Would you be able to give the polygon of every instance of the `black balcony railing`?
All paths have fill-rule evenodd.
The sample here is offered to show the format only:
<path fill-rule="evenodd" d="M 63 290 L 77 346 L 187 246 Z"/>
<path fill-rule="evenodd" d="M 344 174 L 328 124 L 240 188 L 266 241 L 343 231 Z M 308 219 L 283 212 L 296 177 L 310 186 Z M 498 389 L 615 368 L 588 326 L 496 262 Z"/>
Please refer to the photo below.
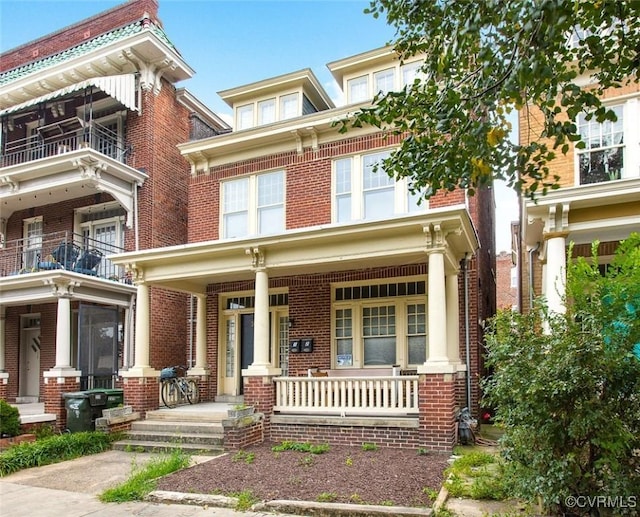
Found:
<path fill-rule="evenodd" d="M 76 125 L 60 123 L 55 127 L 55 131 L 46 131 L 39 132 L 27 138 L 6 142 L 0 158 L 0 167 L 6 167 L 65 153 L 76 150 L 90 148 L 121 162 L 126 163 L 127 149 L 123 144 L 118 134 L 103 126 L 94 122 L 85 124 L 76 119 L 67 119 L 79 121 Z"/>
<path fill-rule="evenodd" d="M 122 267 L 114 265 L 107 257 L 112 254 L 123 252 L 124 248 L 112 244 L 108 244 L 88 237 L 70 232 L 58 232 L 40 236 L 8 241 L 4 247 L 0 249 L 0 271 L 3 277 L 45 271 L 68 271 L 124 283 L 130 284 L 131 280 Z"/>

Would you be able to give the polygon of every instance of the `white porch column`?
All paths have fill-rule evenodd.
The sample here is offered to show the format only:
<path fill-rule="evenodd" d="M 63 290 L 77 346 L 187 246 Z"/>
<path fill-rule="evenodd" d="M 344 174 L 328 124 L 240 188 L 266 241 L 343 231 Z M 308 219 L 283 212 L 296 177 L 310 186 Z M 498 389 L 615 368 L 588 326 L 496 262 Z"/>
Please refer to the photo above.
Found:
<path fill-rule="evenodd" d="M 52 288 L 57 298 L 56 334 L 55 347 L 55 366 L 49 370 L 44 372 L 45 382 L 50 378 L 80 377 L 82 373 L 71 366 L 71 307 L 70 300 L 75 284 L 52 283 Z"/>
<path fill-rule="evenodd" d="M 150 335 L 149 331 L 150 323 L 150 288 L 145 282 L 139 282 L 137 288 L 135 315 L 134 359 L 134 365 L 126 371 L 119 373 L 124 377 L 148 377 L 159 376 L 159 372 L 150 367 Z"/>
<path fill-rule="evenodd" d="M 247 250 L 253 257 L 252 261 L 255 272 L 255 292 L 254 315 L 254 358 L 253 362 L 247 369 L 242 371 L 242 374 L 246 376 L 260 376 L 279 375 L 282 371 L 278 368 L 274 368 L 270 361 L 269 352 L 270 333 L 269 316 L 269 279 L 267 270 L 265 266 L 265 261 L 264 252 L 258 249 Z"/>
<path fill-rule="evenodd" d="M 447 343 L 447 356 L 452 363 L 460 363 L 459 335 L 460 331 L 459 306 L 459 299 L 458 276 L 457 272 L 446 276 L 446 291 Z"/>
<path fill-rule="evenodd" d="M 206 305 L 206 295 L 197 294 L 196 297 L 197 302 L 196 315 L 196 354 L 195 365 L 187 372 L 191 375 L 205 375 L 209 373 L 207 366 L 207 346 L 206 323 L 206 314 L 207 310 Z"/>
<path fill-rule="evenodd" d="M 551 234 L 547 240 L 546 259 L 545 292 L 549 310 L 556 313 L 565 313 L 564 301 L 566 277 L 566 233 L 559 234 Z"/>
<path fill-rule="evenodd" d="M 70 363 L 71 351 L 70 343 L 71 335 L 71 318 L 70 299 L 65 297 L 59 297 L 57 304 L 56 342 L 56 359 L 54 369 L 67 369 L 71 367 Z"/>
<path fill-rule="evenodd" d="M 456 365 L 450 359 L 448 355 L 449 342 L 447 337 L 449 324 L 447 316 L 448 308 L 445 280 L 445 253 L 447 245 L 445 234 L 440 225 L 434 223 L 433 228 L 424 228 L 427 236 L 428 254 L 428 287 L 427 292 L 428 350 L 426 362 L 418 367 L 418 373 L 455 373 Z"/>

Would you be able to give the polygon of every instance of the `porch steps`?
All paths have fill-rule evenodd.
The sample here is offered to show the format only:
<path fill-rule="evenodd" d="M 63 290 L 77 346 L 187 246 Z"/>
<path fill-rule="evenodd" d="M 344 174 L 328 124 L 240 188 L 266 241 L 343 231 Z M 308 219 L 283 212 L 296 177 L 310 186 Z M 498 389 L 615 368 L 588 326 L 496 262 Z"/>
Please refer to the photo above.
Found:
<path fill-rule="evenodd" d="M 164 409 L 147 412 L 145 420 L 133 422 L 131 429 L 127 434 L 127 438 L 114 443 L 113 448 L 117 450 L 136 452 L 169 452 L 179 449 L 189 454 L 206 455 L 217 455 L 223 452 L 224 433 L 221 420 L 226 417 L 226 411 L 194 411 L 193 406 L 187 411 L 182 411 L 178 408 L 171 410 Z"/>

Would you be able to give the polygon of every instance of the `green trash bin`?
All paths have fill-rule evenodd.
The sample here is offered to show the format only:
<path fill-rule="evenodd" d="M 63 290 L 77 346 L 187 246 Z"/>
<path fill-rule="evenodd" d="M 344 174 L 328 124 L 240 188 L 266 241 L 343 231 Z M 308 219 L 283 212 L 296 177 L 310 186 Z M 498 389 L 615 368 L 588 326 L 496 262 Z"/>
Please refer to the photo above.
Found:
<path fill-rule="evenodd" d="M 107 398 L 105 409 L 110 409 L 123 406 L 124 404 L 124 389 L 113 389 L 91 390 L 94 391 L 101 391 L 106 394 Z"/>
<path fill-rule="evenodd" d="M 76 432 L 91 431 L 95 430 L 95 420 L 102 415 L 102 410 L 106 407 L 107 399 L 107 395 L 104 390 L 90 390 L 62 394 L 65 400 L 65 406 L 67 413 L 67 429 L 71 432 Z"/>

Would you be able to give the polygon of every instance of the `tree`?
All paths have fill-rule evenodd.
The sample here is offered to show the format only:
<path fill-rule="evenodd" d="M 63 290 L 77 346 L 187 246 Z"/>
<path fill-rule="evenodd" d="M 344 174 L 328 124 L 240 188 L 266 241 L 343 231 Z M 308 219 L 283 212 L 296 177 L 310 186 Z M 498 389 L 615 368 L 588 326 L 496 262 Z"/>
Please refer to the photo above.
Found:
<path fill-rule="evenodd" d="M 339 123 L 341 132 L 364 125 L 372 125 L 405 136 L 401 147 L 385 161 L 385 171 L 396 177 L 410 177 L 414 187 L 431 195 L 441 189 L 449 191 L 462 186 L 470 191 L 499 179 L 505 180 L 509 186 L 532 197 L 557 186 L 558 178 L 550 172 L 548 164 L 559 153 L 568 153 L 571 141 L 582 147 L 574 120 L 579 113 L 586 112 L 598 121 L 615 120 L 615 114 L 602 105 L 599 98 L 603 91 L 640 77 L 640 1 L 524 0 L 373 0 L 365 12 L 377 17 L 386 15 L 388 23 L 396 29 L 395 49 L 403 62 L 412 56 L 424 54 L 425 58 L 421 76 L 403 90 L 376 97 L 372 107 L 364 108 Z M 532 105 L 541 111 L 543 127 L 538 141 L 518 145 L 509 140 L 509 114 L 514 110 L 528 110 Z M 592 73 L 597 84 L 581 89 L 574 81 L 584 73 Z"/>
<path fill-rule="evenodd" d="M 493 319 L 487 336 L 488 362 L 494 374 L 483 383 L 487 402 L 496 408 L 495 420 L 505 427 L 501 449 L 506 459 L 506 477 L 512 484 L 516 495 L 531 500 L 541 498 L 546 510 L 553 514 L 580 513 L 581 508 L 590 515 L 598 514 L 594 496 L 610 497 L 621 515 L 625 505 L 635 513 L 640 502 L 631 498 L 640 494 L 640 234 L 633 234 L 619 248 L 604 277 L 600 274 L 595 244 L 592 262 L 580 257 L 576 262 L 568 261 L 566 307 L 566 314 L 550 314 L 540 300 L 536 309 L 525 315 L 503 310 Z"/>

